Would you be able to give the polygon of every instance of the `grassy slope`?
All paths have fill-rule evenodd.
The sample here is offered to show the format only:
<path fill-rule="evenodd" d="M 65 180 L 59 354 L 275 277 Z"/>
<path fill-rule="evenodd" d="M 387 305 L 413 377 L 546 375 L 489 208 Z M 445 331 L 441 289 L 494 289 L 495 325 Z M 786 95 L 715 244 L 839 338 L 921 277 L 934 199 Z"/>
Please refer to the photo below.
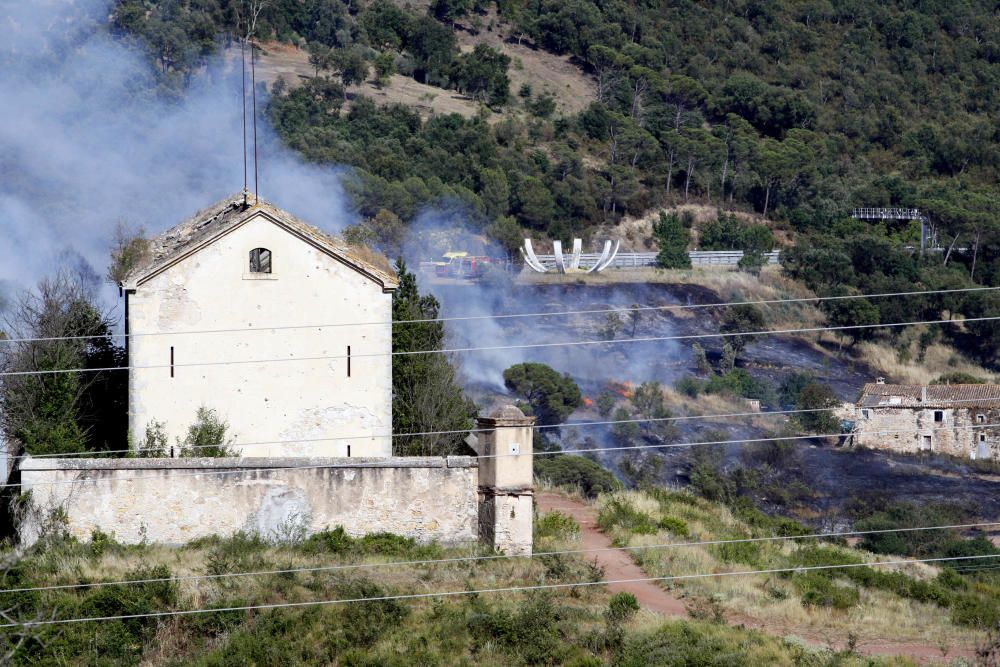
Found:
<path fill-rule="evenodd" d="M 600 586 L 538 594 L 512 593 L 400 602 L 391 601 L 264 611 L 221 612 L 194 616 L 53 626 L 41 629 L 42 644 L 29 639 L 15 655 L 14 664 L 115 665 L 132 664 L 260 665 L 271 664 L 429 665 L 612 664 L 643 665 L 725 664 L 737 655 L 755 665 L 827 665 L 834 656 L 753 632 L 705 622 L 663 622 L 643 613 L 610 622 L 606 614 L 610 597 Z M 582 558 L 554 557 L 525 560 L 340 570 L 6 595 L 5 607 L 14 604 L 16 617 L 57 617 L 141 613 L 157 610 L 232 606 L 580 581 L 601 577 Z M 306 566 L 364 563 L 464 555 L 469 552 L 420 547 L 392 535 L 355 540 L 331 532 L 320 537 L 281 546 L 253 539 L 207 540 L 181 548 L 120 546 L 101 536 L 88 546 L 63 538 L 52 539 L 17 562 L 2 581 L 3 588 Z M 563 548 L 575 544 L 571 525 L 549 520 L 540 524 L 539 548 Z M 910 664 L 893 660 L 872 663 L 847 656 L 839 664 Z M 8 631 L 0 637 L 8 646 L 18 638 Z"/>
<path fill-rule="evenodd" d="M 812 574 L 744 576 L 694 579 L 668 584 L 676 593 L 690 599 L 695 614 L 722 614 L 733 620 L 750 622 L 782 635 L 800 635 L 824 641 L 844 641 L 852 634 L 862 643 L 880 640 L 921 642 L 949 649 L 973 649 L 983 638 L 983 631 L 954 611 L 965 603 L 948 602 L 955 590 L 943 584 L 939 568 L 917 563 L 900 568 L 902 575 L 870 576 L 866 567 L 831 576 Z M 633 491 L 599 497 L 600 526 L 620 544 L 630 546 L 789 534 L 784 530 L 757 517 L 753 526 L 723 506 L 683 493 Z M 810 540 L 688 547 L 633 552 L 638 563 L 651 576 L 782 568 L 838 562 L 869 562 L 876 556 L 839 544 L 823 544 Z M 974 586 L 972 595 L 982 595 L 994 609 L 1000 598 L 1000 589 L 995 582 Z M 892 568 L 869 568 L 873 571 L 889 573 Z M 865 576 L 853 576 L 864 570 Z"/>

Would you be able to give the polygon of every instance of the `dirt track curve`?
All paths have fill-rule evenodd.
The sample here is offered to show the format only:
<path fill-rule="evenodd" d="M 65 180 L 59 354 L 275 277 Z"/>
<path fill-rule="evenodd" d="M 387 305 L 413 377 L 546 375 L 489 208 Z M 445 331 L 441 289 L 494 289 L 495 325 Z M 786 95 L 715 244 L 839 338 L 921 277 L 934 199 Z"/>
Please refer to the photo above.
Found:
<path fill-rule="evenodd" d="M 545 512 L 557 510 L 572 517 L 581 527 L 581 549 L 609 549 L 588 554 L 588 560 L 594 559 L 603 570 L 605 579 L 612 580 L 640 579 L 650 577 L 631 558 L 627 551 L 613 548 L 612 541 L 597 527 L 597 513 L 594 507 L 576 499 L 552 493 L 540 493 L 536 496 L 538 511 Z M 970 649 L 952 649 L 946 659 L 942 657 L 940 649 L 935 645 L 883 640 L 869 640 L 858 643 L 857 651 L 870 655 L 892 655 L 905 656 L 924 664 L 947 664 L 952 659 L 957 657 L 974 658 L 974 651 Z M 668 617 L 687 617 L 688 613 L 684 603 L 652 581 L 633 581 L 626 583 L 609 584 L 608 589 L 613 592 L 625 591 L 634 594 L 643 609 Z M 726 618 L 732 624 L 757 629 L 778 636 L 793 634 L 816 646 L 842 649 L 797 628 L 774 628 L 753 619 L 731 615 Z"/>

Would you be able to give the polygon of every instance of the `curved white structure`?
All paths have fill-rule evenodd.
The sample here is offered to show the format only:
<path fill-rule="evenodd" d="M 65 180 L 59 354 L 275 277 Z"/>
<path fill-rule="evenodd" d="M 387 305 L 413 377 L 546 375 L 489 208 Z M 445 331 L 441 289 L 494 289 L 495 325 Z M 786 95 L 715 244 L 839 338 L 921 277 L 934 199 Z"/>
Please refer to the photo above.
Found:
<path fill-rule="evenodd" d="M 530 239 L 525 239 L 524 247 L 520 249 L 526 264 L 533 270 L 540 273 L 546 273 L 553 267 L 561 273 L 576 272 L 582 270 L 586 273 L 599 272 L 610 266 L 617 256 L 621 245 L 621 241 L 616 241 L 613 246 L 611 240 L 605 241 L 601 255 L 593 254 L 584 255 L 582 251 L 582 239 L 574 239 L 571 253 L 568 260 L 563 252 L 562 241 L 553 241 L 553 255 L 536 256 Z M 589 268 L 581 269 L 581 262 L 590 264 Z"/>
<path fill-rule="evenodd" d="M 519 249 L 527 265 L 538 273 L 546 273 L 548 270 L 538 259 L 533 249 L 532 244 L 530 239 L 525 239 L 524 248 Z"/>

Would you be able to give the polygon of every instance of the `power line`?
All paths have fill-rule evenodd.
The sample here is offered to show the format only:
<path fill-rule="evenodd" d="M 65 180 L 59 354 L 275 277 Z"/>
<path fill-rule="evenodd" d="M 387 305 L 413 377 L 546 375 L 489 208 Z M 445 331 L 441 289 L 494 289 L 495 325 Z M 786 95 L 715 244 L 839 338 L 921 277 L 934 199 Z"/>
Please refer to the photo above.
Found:
<path fill-rule="evenodd" d="M 975 318 L 931 320 L 876 324 L 848 325 L 828 327 L 814 327 L 794 329 L 726 332 L 621 339 L 535 343 L 427 350 L 353 353 L 350 358 L 392 357 L 431 354 L 445 354 L 522 349 L 539 349 L 557 347 L 579 347 L 584 346 L 626 344 L 719 338 L 807 333 L 815 333 L 827 331 L 848 331 L 881 328 L 892 328 L 916 325 L 957 324 L 1000 320 L 1000 316 Z M 291 357 L 263 359 L 195 362 L 138 366 L 127 366 L 2 372 L 0 377 L 9 377 L 62 374 L 80 372 L 105 372 L 127 370 L 146 370 L 174 368 L 300 362 L 343 360 L 348 358 L 347 354 L 304 357 Z"/>
<path fill-rule="evenodd" d="M 611 547 L 535 552 L 528 556 L 497 554 L 490 555 L 388 562 L 384 563 L 360 563 L 201 575 L 186 575 L 141 579 L 109 581 L 4 589 L 0 590 L 1 594 L 102 587 L 116 585 L 131 585 L 177 581 L 210 580 L 237 577 L 360 569 L 414 565 L 431 565 L 524 558 L 535 558 L 560 555 L 572 555 L 613 551 L 636 551 L 650 549 L 679 548 L 733 544 L 830 538 L 864 535 L 939 530 L 956 530 L 1000 525 L 998 521 L 965 524 L 833 532 L 799 535 L 680 542 L 635 546 Z"/>
<path fill-rule="evenodd" d="M 607 420 L 584 422 L 566 422 L 557 424 L 535 425 L 531 428 L 538 430 L 574 427 L 604 426 L 635 423 L 684 421 L 717 418 L 730 418 L 760 416 L 780 416 L 804 413 L 825 412 L 840 409 L 839 406 L 826 408 L 784 410 L 778 411 L 756 411 L 735 413 L 652 418 L 635 418 L 620 420 Z M 230 447 L 244 447 L 279 444 L 313 444 L 321 442 L 376 439 L 387 438 L 391 439 L 415 437 L 473 434 L 491 431 L 495 429 L 472 428 L 462 429 L 405 433 L 393 433 L 369 435 L 337 436 L 303 439 L 242 442 L 229 443 Z M 95 451 L 91 450 L 63 453 L 36 455 L 32 458 L 61 458 L 99 454 L 124 453 L 135 452 L 133 449 Z M 191 445 L 189 449 L 215 448 L 217 445 Z M 983 399 L 969 399 L 979 401 Z"/>
<path fill-rule="evenodd" d="M 19 628 L 87 622 L 101 622 L 147 618 L 158 618 L 201 614 L 302 607 L 398 600 L 410 600 L 496 593 L 561 589 L 631 583 L 690 580 L 706 578 L 820 571 L 882 566 L 909 565 L 917 563 L 934 563 L 960 560 L 999 559 L 998 555 L 964 556 L 842 564 L 809 566 L 728 572 L 681 575 L 549 584 L 543 584 L 456 591 L 419 593 L 311 601 L 261 604 L 214 608 L 203 608 L 116 615 L 44 620 L 0 624 L 0 628 Z"/>
<path fill-rule="evenodd" d="M 534 430 L 557 429 L 576 427 L 609 426 L 626 424 L 656 423 L 747 417 L 774 416 L 784 416 L 808 413 L 827 412 L 841 410 L 841 405 L 822 408 L 798 409 L 767 411 L 754 411 L 734 413 L 721 413 L 702 415 L 688 415 L 665 417 L 644 417 L 616 420 L 606 420 L 582 422 L 565 422 L 554 424 L 533 425 Z M 322 442 L 380 439 L 385 438 L 390 439 L 433 436 L 474 434 L 495 430 L 484 428 L 459 429 L 415 432 L 337 436 L 284 440 L 251 441 L 245 442 L 234 441 L 227 446 L 236 448 L 280 444 L 314 444 Z M 104 457 L 108 454 L 133 453 L 136 449 L 117 449 L 115 450 L 87 450 L 48 454 L 30 455 L 34 459 L 63 458 L 81 456 Z M 982 398 L 949 400 L 949 404 L 968 403 L 982 403 Z M 189 445 L 188 449 L 196 450 L 216 447 L 216 445 Z"/>
<path fill-rule="evenodd" d="M 540 456 L 654 449 L 664 449 L 710 445 L 743 444 L 839 437 L 846 435 L 842 433 L 819 434 L 711 441 L 638 445 L 553 451 L 549 452 L 533 452 L 533 456 Z M 296 470 L 309 470 L 351 468 L 351 463 L 339 463 L 277 466 L 271 467 L 242 466 L 233 469 L 186 473 L 173 473 L 171 477 L 209 476 Z M 43 486 L 105 482 L 129 482 L 146 479 L 162 479 L 162 475 L 139 476 L 118 478 L 106 477 L 59 480 L 29 484 L 21 483 L 8 483 L 0 485 L 0 488 L 27 487 L 33 488 Z M 924 433 L 928 431 L 946 431 L 998 427 L 1000 423 L 987 423 L 964 426 L 942 427 L 927 429 L 880 429 L 871 433 L 877 435 L 884 435 L 894 433 Z M 519 454 L 494 454 L 470 457 L 478 460 L 483 459 L 523 456 Z"/>
<path fill-rule="evenodd" d="M 853 295 L 736 301 L 715 303 L 679 304 L 656 306 L 636 306 L 612 308 L 514 313 L 401 320 L 273 326 L 154 332 L 113 333 L 94 335 L 16 338 L 0 339 L 0 343 L 22 343 L 125 338 L 184 335 L 257 332 L 372 326 L 377 326 L 527 318 L 533 318 L 630 312 L 650 312 L 728 307 L 742 305 L 771 305 L 861 299 L 993 291 L 1000 290 L 1000 287 L 974 287 L 939 290 L 927 290 Z"/>

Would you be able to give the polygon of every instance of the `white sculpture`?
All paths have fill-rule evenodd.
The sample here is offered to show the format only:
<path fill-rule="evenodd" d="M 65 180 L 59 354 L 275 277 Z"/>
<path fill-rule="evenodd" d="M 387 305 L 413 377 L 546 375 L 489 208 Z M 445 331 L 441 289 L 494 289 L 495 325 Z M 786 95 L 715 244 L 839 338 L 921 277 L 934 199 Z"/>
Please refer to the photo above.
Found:
<path fill-rule="evenodd" d="M 578 238 L 573 240 L 573 249 L 567 264 L 562 248 L 562 241 L 553 241 L 553 255 L 539 257 L 535 253 L 530 239 L 525 239 L 524 246 L 521 250 L 522 255 L 527 265 L 536 272 L 547 273 L 550 269 L 545 262 L 552 263 L 560 273 L 576 272 L 581 270 L 580 265 L 583 258 L 582 247 L 582 240 Z M 616 241 L 612 248 L 612 241 L 608 240 L 604 243 L 603 252 L 597 257 L 595 263 L 585 270 L 586 273 L 599 272 L 608 267 L 614 260 L 620 249 L 621 241 Z"/>

